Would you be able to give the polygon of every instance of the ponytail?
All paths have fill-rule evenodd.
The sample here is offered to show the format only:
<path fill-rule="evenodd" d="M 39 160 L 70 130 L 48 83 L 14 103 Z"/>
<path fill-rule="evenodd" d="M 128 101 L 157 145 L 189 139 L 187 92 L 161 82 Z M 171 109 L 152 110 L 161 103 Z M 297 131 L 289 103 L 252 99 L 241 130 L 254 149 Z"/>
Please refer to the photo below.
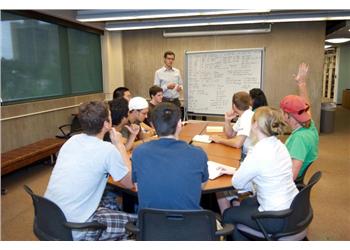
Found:
<path fill-rule="evenodd" d="M 282 114 L 279 110 L 269 107 L 265 106 L 257 109 L 253 117 L 253 122 L 255 122 L 256 121 L 259 128 L 262 133 L 269 137 L 270 136 L 276 136 L 284 133 L 286 126 Z"/>

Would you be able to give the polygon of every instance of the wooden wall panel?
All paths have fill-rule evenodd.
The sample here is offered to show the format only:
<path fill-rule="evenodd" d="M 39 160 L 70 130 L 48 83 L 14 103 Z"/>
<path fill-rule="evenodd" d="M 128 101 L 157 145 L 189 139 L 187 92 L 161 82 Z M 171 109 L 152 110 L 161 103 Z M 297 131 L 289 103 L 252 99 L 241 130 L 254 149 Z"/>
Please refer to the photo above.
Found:
<path fill-rule="evenodd" d="M 71 113 L 77 113 L 79 107 L 75 107 L 41 114 L 1 121 L 1 152 L 5 152 L 37 141 L 45 138 L 54 137 L 58 132 L 58 126 L 71 122 Z M 58 108 L 70 106 L 87 101 L 96 100 L 104 100 L 104 94 L 90 94 L 92 95 L 77 96 L 73 97 L 49 100 L 33 102 L 28 103 L 11 105 L 2 107 L 1 119 L 11 117 Z"/>
<path fill-rule="evenodd" d="M 125 86 L 131 89 L 134 95 L 139 95 L 148 97 L 148 89 L 153 84 L 154 78 L 154 72 L 163 65 L 163 61 L 162 57 L 164 52 L 169 49 L 175 52 L 176 56 L 174 67 L 180 69 L 184 78 L 184 52 L 187 51 L 233 49 L 248 48 L 265 48 L 264 77 L 264 90 L 267 96 L 269 103 L 273 106 L 278 106 L 279 102 L 285 95 L 297 93 L 297 89 L 294 83 L 292 75 L 297 72 L 298 64 L 304 61 L 310 64 L 310 75 L 308 88 L 312 99 L 313 111 L 314 119 L 318 127 L 320 118 L 320 105 L 322 85 L 323 63 L 324 54 L 325 22 L 306 22 L 304 23 L 286 23 L 272 24 L 272 33 L 262 34 L 240 35 L 212 36 L 177 38 L 164 38 L 160 29 L 149 30 L 129 31 L 123 32 L 123 48 L 124 74 Z"/>

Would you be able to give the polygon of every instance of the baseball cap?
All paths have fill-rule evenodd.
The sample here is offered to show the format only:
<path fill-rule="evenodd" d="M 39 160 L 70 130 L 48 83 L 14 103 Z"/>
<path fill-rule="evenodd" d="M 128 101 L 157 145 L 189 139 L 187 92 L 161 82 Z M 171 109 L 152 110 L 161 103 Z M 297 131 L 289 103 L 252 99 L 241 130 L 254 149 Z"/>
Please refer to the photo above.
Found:
<path fill-rule="evenodd" d="M 283 111 L 291 114 L 297 121 L 302 123 L 310 120 L 312 118 L 311 117 L 308 111 L 310 107 L 306 100 L 303 98 L 299 96 L 295 95 L 288 95 L 283 98 L 280 103 L 280 107 Z"/>
<path fill-rule="evenodd" d="M 148 103 L 146 99 L 142 97 L 132 97 L 134 98 L 130 99 L 128 106 L 129 107 L 129 111 L 134 110 L 139 110 L 144 109 L 149 107 Z"/>

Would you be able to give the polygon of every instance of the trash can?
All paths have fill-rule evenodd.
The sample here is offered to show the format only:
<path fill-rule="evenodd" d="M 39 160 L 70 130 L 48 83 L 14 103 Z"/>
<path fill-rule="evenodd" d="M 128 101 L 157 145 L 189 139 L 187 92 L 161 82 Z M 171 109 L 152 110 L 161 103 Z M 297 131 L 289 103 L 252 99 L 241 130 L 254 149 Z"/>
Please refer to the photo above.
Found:
<path fill-rule="evenodd" d="M 321 114 L 320 131 L 323 133 L 330 133 L 334 132 L 335 122 L 335 118 L 336 104 L 331 102 L 326 102 L 328 103 L 321 103 Z"/>

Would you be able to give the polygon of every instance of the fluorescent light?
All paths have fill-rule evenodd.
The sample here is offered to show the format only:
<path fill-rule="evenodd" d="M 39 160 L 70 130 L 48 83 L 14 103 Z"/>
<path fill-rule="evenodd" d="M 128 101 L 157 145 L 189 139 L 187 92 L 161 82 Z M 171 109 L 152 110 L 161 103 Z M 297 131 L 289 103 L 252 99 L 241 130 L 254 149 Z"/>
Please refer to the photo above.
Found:
<path fill-rule="evenodd" d="M 324 48 L 327 49 L 332 47 L 332 45 L 325 45 Z"/>
<path fill-rule="evenodd" d="M 147 15 L 123 16 L 112 16 L 106 17 L 86 18 L 77 18 L 78 21 L 84 22 L 88 22 L 107 21 L 121 21 L 125 20 L 144 19 L 149 19 L 153 18 L 155 19 L 159 18 L 182 17 L 193 16 L 197 16 L 202 15 L 198 12 L 192 12 L 190 13 L 181 13 L 167 14 Z"/>
<path fill-rule="evenodd" d="M 105 29 L 109 31 L 113 31 L 132 30 L 148 29 L 159 28 L 168 28 L 183 27 L 202 26 L 206 26 L 209 24 L 207 23 L 189 23 L 187 24 L 180 24 L 182 25 L 176 24 L 168 24 L 150 25 L 143 25 L 126 27 L 124 26 L 116 27 L 118 26 L 110 27 L 106 27 Z"/>
<path fill-rule="evenodd" d="M 105 26 L 106 30 L 126 30 L 145 29 L 158 28 L 181 27 L 209 26 L 218 25 L 252 24 L 290 22 L 307 22 L 314 21 L 337 20 L 350 20 L 350 11 L 348 16 L 345 12 L 337 13 L 319 13 L 291 14 L 285 15 L 277 14 L 271 13 L 272 14 L 258 15 L 250 14 L 252 15 L 222 16 L 201 17 L 175 18 L 152 20 L 138 20 L 119 22 L 107 22 Z"/>
<path fill-rule="evenodd" d="M 265 33 L 271 32 L 271 24 L 269 28 L 248 29 L 232 30 L 216 30 L 202 31 L 182 32 L 167 32 L 163 31 L 163 36 L 166 37 L 179 37 L 198 36 L 218 35 L 246 34 L 250 34 Z"/>
<path fill-rule="evenodd" d="M 219 15 L 236 14 L 240 14 L 257 13 L 267 13 L 271 11 L 270 9 L 246 9 L 242 10 L 222 10 L 207 12 L 201 12 L 201 15 Z"/>
<path fill-rule="evenodd" d="M 84 14 L 83 11 L 80 15 L 78 11 L 77 20 L 83 22 L 111 21 L 135 20 L 136 19 L 152 19 L 163 18 L 180 17 L 199 16 L 222 15 L 237 14 L 260 13 L 266 13 L 272 11 L 269 9 L 243 9 L 241 10 L 201 10 L 189 11 L 189 12 L 185 10 L 182 12 L 178 10 L 169 10 L 162 14 L 162 10 L 151 12 L 144 11 L 144 14 L 138 14 L 136 11 L 134 15 L 133 14 L 127 15 L 123 15 L 123 12 L 118 12 L 112 13 L 114 12 L 103 13 L 99 12 L 95 14 L 89 10 L 89 14 Z"/>
<path fill-rule="evenodd" d="M 326 42 L 332 43 L 336 44 L 343 43 L 350 41 L 350 38 L 335 38 L 331 39 L 326 39 Z"/>

